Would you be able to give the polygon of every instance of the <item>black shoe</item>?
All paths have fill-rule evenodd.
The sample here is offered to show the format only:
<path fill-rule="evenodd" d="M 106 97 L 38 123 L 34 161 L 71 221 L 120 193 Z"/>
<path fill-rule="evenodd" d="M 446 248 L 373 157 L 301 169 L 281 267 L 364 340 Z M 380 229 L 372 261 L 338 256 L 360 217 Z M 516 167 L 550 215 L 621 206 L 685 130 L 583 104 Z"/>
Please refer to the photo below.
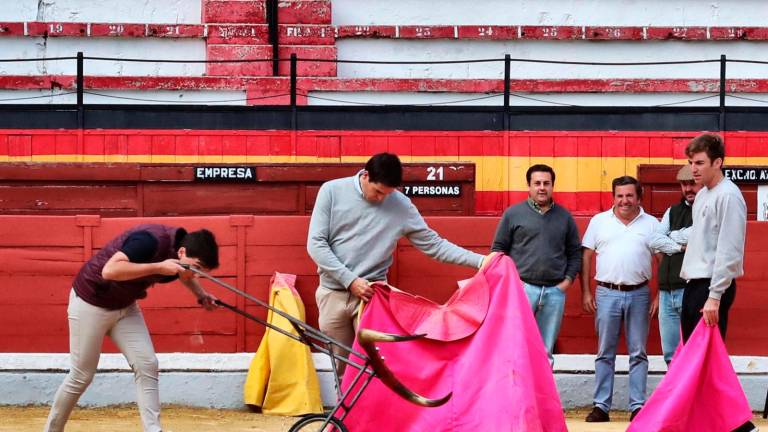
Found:
<path fill-rule="evenodd" d="M 734 432 L 757 432 L 760 430 L 750 421 L 740 426 L 740 427 L 734 430 Z"/>
<path fill-rule="evenodd" d="M 630 422 L 634 420 L 634 418 L 638 415 L 641 410 L 641 408 L 635 408 L 637 409 L 633 410 L 629 418 Z"/>
<path fill-rule="evenodd" d="M 596 406 L 595 406 L 591 412 L 587 416 L 585 420 L 587 422 L 593 423 L 594 422 L 610 422 L 609 414 Z"/>

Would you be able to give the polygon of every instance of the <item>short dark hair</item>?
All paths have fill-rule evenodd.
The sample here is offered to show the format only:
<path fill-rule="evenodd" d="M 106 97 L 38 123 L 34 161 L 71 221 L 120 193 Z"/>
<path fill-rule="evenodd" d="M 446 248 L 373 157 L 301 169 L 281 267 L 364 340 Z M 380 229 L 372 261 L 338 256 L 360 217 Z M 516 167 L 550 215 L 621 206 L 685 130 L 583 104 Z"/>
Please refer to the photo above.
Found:
<path fill-rule="evenodd" d="M 537 164 L 532 166 L 527 170 L 526 175 L 526 180 L 528 185 L 530 185 L 532 173 L 535 172 L 545 172 L 550 173 L 552 182 L 554 185 L 555 181 L 555 173 L 553 169 L 549 166 L 544 164 Z"/>
<path fill-rule="evenodd" d="M 210 269 L 218 268 L 219 262 L 218 246 L 214 234 L 210 231 L 206 229 L 202 229 L 187 234 L 182 240 L 180 246 L 185 248 L 187 257 L 198 259 L 205 268 Z"/>
<path fill-rule="evenodd" d="M 397 155 L 385 152 L 374 155 L 366 162 L 365 169 L 368 174 L 370 182 L 383 184 L 383 185 L 394 188 L 399 187 L 402 183 L 402 165 Z"/>
<path fill-rule="evenodd" d="M 688 144 L 685 150 L 686 156 L 690 158 L 696 153 L 705 152 L 712 163 L 717 158 L 725 159 L 725 148 L 723 140 L 721 136 L 713 133 L 704 133 L 692 139 Z"/>
<path fill-rule="evenodd" d="M 618 186 L 630 185 L 634 185 L 638 199 L 641 199 L 643 194 L 643 189 L 641 184 L 638 180 L 631 176 L 623 176 L 615 178 L 612 182 L 612 192 L 615 197 L 615 191 Z"/>

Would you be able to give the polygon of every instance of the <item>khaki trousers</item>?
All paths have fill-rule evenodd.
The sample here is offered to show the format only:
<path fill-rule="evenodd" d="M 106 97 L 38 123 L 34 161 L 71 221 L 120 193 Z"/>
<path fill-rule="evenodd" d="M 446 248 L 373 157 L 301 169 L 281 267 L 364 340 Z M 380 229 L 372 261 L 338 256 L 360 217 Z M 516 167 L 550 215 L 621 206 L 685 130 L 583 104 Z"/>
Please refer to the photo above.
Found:
<path fill-rule="evenodd" d="M 56 393 L 44 430 L 48 432 L 62 431 L 71 413 L 79 398 L 91 382 L 97 369 L 104 335 L 108 335 L 124 355 L 133 371 L 137 392 L 137 400 L 144 432 L 161 432 L 158 381 L 158 363 L 152 342 L 140 309 L 136 303 L 120 310 L 110 310 L 91 305 L 79 298 L 73 289 L 70 294 L 68 310 L 71 369 Z"/>
<path fill-rule="evenodd" d="M 359 309 L 360 299 L 347 290 L 333 290 L 319 286 L 316 292 L 316 300 L 319 311 L 319 327 L 322 332 L 346 346 L 351 347 L 355 338 L 357 314 Z M 334 345 L 334 353 L 348 358 L 349 353 L 345 350 L 339 347 Z M 343 374 L 346 364 L 337 360 L 336 363 L 339 375 Z"/>

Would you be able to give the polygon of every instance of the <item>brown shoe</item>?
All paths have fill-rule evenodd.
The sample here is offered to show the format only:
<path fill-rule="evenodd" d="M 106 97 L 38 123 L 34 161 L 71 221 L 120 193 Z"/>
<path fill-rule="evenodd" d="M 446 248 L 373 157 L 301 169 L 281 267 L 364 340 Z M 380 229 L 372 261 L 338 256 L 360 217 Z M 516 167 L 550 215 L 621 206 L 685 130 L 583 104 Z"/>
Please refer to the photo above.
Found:
<path fill-rule="evenodd" d="M 634 418 L 638 415 L 641 410 L 641 408 L 635 408 L 637 409 L 633 410 L 629 418 L 630 422 L 634 420 Z"/>
<path fill-rule="evenodd" d="M 596 406 L 595 406 L 591 412 L 587 416 L 585 420 L 587 422 L 610 422 L 609 414 Z"/>

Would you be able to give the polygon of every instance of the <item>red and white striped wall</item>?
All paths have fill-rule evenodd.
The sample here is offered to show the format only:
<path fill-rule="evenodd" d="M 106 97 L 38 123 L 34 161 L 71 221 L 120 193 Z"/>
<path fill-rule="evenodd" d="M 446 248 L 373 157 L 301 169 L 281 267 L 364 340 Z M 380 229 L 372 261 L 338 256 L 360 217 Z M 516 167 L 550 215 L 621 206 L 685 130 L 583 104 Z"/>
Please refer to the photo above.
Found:
<path fill-rule="evenodd" d="M 437 61 L 504 57 L 594 62 L 636 62 L 717 59 L 724 53 L 728 58 L 767 61 L 768 26 L 762 21 L 768 6 L 756 0 L 741 2 L 737 8 L 725 1 L 633 2 L 596 1 L 584 3 L 556 0 L 544 2 L 488 0 L 477 2 L 446 0 L 436 7 L 417 0 L 386 2 L 342 0 L 291 0 L 279 2 L 280 58 L 295 53 L 302 59 L 297 72 L 303 77 L 300 103 L 319 104 L 379 103 L 501 104 L 500 98 L 476 99 L 502 90 L 503 64 L 497 63 L 434 65 L 384 65 L 333 63 L 318 60 L 346 60 Z M 263 104 L 286 103 L 288 64 L 281 63 L 278 77 L 272 77 L 271 52 L 267 34 L 266 0 L 147 0 L 141 1 L 17 0 L 0 9 L 0 49 L 3 58 L 32 58 L 70 56 L 81 50 L 88 56 L 185 60 L 257 60 L 251 63 L 135 63 L 87 60 L 86 103 L 153 103 Z M 719 63 L 651 66 L 558 65 L 512 62 L 513 92 L 538 99 L 512 98 L 512 105 L 663 105 L 712 106 L 718 98 L 691 100 L 715 94 L 719 88 Z M 48 96 L 72 91 L 75 61 L 52 61 L 28 63 L 0 63 L 0 103 L 72 103 L 74 95 Z M 758 100 L 727 99 L 729 105 L 760 105 L 768 100 L 768 83 L 764 65 L 728 63 L 728 92 Z"/>

